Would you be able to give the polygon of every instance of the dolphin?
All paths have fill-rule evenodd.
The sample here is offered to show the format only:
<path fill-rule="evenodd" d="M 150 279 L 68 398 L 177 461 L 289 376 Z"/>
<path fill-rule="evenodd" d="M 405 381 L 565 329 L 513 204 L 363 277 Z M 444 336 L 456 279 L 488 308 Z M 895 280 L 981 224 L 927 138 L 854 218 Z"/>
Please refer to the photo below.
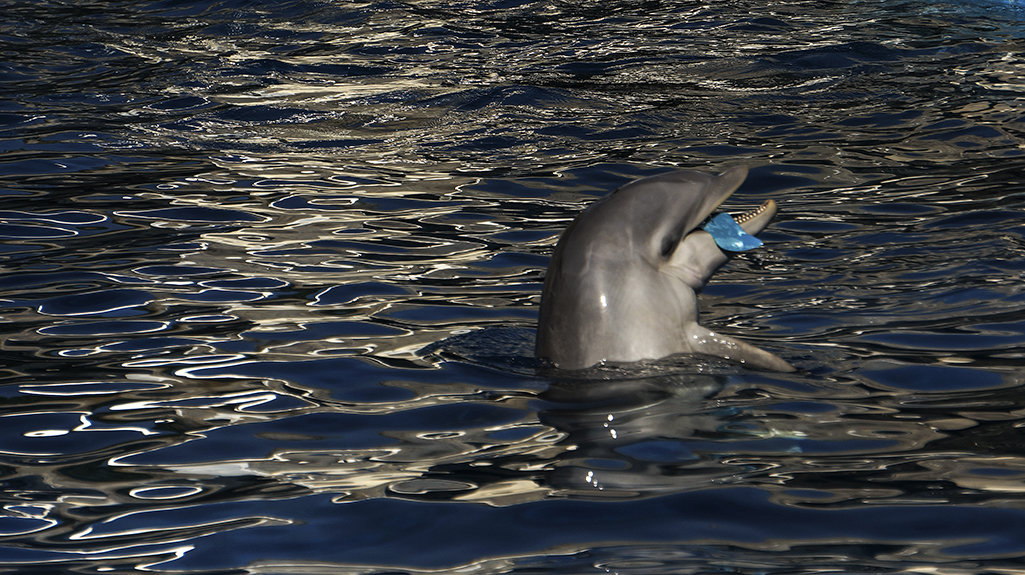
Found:
<path fill-rule="evenodd" d="M 704 354 L 733 360 L 761 370 L 794 371 L 794 367 L 776 355 L 698 325 L 697 293 L 728 258 L 710 233 L 698 228 L 744 181 L 748 169 L 739 166 L 716 175 L 682 169 L 630 182 L 585 209 L 561 235 L 549 264 L 543 288 L 534 355 L 558 369 L 576 370 L 607 363 L 626 363 L 684 353 Z M 772 199 L 735 218 L 745 233 L 753 235 L 765 228 L 778 210 Z"/>

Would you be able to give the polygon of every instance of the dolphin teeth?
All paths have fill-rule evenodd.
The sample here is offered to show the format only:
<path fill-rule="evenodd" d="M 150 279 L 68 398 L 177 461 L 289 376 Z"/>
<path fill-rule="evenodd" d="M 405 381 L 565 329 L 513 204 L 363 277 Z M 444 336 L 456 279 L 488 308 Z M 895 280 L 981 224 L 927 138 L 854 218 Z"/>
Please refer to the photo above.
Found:
<path fill-rule="evenodd" d="M 739 224 L 742 224 L 751 220 L 765 212 L 768 208 L 770 204 L 769 201 L 766 201 L 758 207 L 734 216 L 734 220 Z"/>

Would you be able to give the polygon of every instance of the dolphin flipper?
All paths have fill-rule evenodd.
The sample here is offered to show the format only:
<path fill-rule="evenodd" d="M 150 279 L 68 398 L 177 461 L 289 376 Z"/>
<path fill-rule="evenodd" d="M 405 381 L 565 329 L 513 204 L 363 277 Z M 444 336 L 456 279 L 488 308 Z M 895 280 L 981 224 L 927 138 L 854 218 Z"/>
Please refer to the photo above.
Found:
<path fill-rule="evenodd" d="M 719 333 L 713 332 L 695 322 L 688 325 L 684 331 L 688 346 L 692 352 L 707 355 L 720 357 L 745 364 L 752 368 L 785 372 L 792 372 L 796 369 L 787 362 L 776 355 L 744 342 Z"/>

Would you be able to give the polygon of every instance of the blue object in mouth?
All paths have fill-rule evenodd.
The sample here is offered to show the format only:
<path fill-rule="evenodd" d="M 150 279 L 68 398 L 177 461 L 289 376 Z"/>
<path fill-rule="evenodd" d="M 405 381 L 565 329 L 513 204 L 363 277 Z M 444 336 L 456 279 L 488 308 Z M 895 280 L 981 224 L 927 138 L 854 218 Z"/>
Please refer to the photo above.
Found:
<path fill-rule="evenodd" d="M 702 228 L 710 234 L 720 249 L 733 252 L 746 251 L 763 245 L 762 241 L 744 231 L 740 225 L 727 213 L 720 213 L 708 221 Z"/>

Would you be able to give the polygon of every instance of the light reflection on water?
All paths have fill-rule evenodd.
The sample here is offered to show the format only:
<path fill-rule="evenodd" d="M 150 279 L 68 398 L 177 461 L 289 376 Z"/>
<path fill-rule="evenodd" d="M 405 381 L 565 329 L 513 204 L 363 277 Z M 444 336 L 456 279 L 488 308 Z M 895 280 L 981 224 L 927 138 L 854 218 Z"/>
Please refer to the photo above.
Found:
<path fill-rule="evenodd" d="M 0 220 L 2 354 L 0 566 L 74 571 L 421 572 L 463 565 L 478 572 L 661 572 L 980 571 L 1014 567 L 1023 555 L 1022 454 L 1023 237 L 1021 7 L 1012 2 L 864 2 L 834 6 L 793 3 L 563 3 L 135 4 L 14 5 L 5 9 L 0 26 L 12 47 L 1 83 Z M 782 207 L 763 248 L 735 258 L 702 294 L 703 322 L 777 352 L 800 368 L 796 374 L 766 374 L 688 358 L 591 373 L 585 381 L 537 371 L 531 352 L 541 282 L 556 236 L 584 205 L 625 181 L 675 166 L 715 169 L 748 165 L 752 175 L 727 207 L 744 207 L 771 197 Z"/>

